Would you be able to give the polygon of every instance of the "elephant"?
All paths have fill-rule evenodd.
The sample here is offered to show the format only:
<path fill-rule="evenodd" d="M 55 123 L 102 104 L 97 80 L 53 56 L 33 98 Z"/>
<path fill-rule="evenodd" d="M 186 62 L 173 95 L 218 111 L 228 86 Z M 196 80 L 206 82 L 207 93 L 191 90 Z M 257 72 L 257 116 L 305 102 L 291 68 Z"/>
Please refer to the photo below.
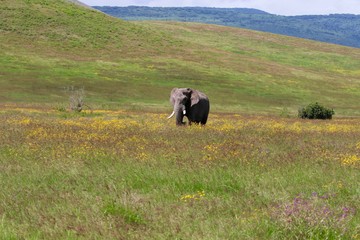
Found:
<path fill-rule="evenodd" d="M 208 97 L 203 93 L 197 90 L 189 88 L 173 88 L 170 95 L 170 102 L 173 106 L 173 111 L 168 118 L 169 119 L 175 115 L 176 115 L 176 125 L 180 126 L 185 124 L 183 121 L 183 117 L 186 116 L 189 121 L 190 126 L 193 122 L 198 125 L 200 122 L 203 127 L 206 124 L 210 108 L 210 103 Z"/>

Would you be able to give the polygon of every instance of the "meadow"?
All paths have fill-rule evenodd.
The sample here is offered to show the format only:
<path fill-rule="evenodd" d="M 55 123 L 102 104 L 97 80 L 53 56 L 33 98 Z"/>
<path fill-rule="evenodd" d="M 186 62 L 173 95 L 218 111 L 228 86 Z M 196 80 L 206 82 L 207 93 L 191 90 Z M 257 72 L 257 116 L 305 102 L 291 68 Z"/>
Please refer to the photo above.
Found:
<path fill-rule="evenodd" d="M 75 5 L 66 0 L 3 0 L 0 9 L 0 181 L 0 239 L 360 239 L 359 195 L 360 143 L 360 111 L 358 102 L 360 94 L 360 53 L 358 49 L 242 29 L 193 23 L 159 22 L 128 22 L 108 16 L 98 11 Z M 206 126 L 176 127 L 174 120 L 165 119 L 171 111 L 168 99 L 172 87 L 191 87 L 205 92 L 211 100 L 211 112 Z M 336 116 L 330 121 L 295 119 L 297 109 L 315 101 L 335 110 Z M 63 101 L 71 95 L 71 89 L 85 91 L 85 103 L 93 109 L 77 113 L 68 112 Z"/>
<path fill-rule="evenodd" d="M 220 112 L 261 113 L 278 114 L 285 107 L 292 112 L 296 112 L 298 108 L 313 102 L 319 102 L 335 110 L 337 115 L 348 116 L 360 116 L 358 101 L 360 94 L 360 49 L 346 47 L 244 29 L 194 23 L 138 21 L 130 22 L 111 17 L 100 12 L 72 4 L 65 0 L 3 0 L 0 10 L 0 33 L 0 85 L 0 102 L 11 102 L 56 103 L 64 99 L 64 89 L 69 87 L 84 88 L 88 101 L 94 104 L 115 105 L 114 109 L 131 105 L 155 105 L 163 109 L 168 107 L 169 93 L 173 87 L 191 87 L 205 92 L 212 101 L 212 108 Z"/>
<path fill-rule="evenodd" d="M 309 120 L 262 115 L 220 113 L 214 112 L 210 114 L 207 126 L 176 127 L 174 121 L 166 119 L 167 113 L 146 111 L 96 109 L 78 114 L 70 113 L 63 109 L 2 104 L 0 110 L 0 180 L 2 187 L 0 194 L 0 239 L 360 239 L 360 188 L 358 183 L 360 164 L 360 118 L 335 118 L 331 120 Z"/>

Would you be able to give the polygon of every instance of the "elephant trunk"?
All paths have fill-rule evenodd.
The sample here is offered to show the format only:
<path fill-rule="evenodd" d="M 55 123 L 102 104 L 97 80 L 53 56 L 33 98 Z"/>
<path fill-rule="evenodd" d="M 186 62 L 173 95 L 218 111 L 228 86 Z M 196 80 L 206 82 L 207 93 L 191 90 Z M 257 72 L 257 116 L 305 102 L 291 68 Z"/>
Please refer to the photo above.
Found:
<path fill-rule="evenodd" d="M 183 118 L 186 113 L 185 106 L 180 104 L 175 104 L 174 109 L 174 113 L 176 116 L 176 125 L 181 125 L 185 124 L 183 122 Z"/>
<path fill-rule="evenodd" d="M 185 109 L 183 112 L 183 116 L 182 114 L 178 112 L 176 115 L 176 119 L 177 125 L 179 125 L 183 124 L 182 120 L 184 115 L 186 114 L 186 113 Z M 166 118 L 168 119 L 172 118 L 175 114 L 175 111 L 174 111 Z"/>
<path fill-rule="evenodd" d="M 166 118 L 168 119 L 172 118 L 174 116 L 175 112 L 175 110 Z M 186 115 L 186 110 L 183 110 L 183 115 Z"/>
<path fill-rule="evenodd" d="M 176 118 L 176 125 L 182 125 L 184 124 L 183 119 L 183 117 L 187 114 L 185 105 L 182 104 L 178 102 L 175 102 L 173 112 L 166 118 L 168 119 L 172 118 L 175 114 Z"/>
<path fill-rule="evenodd" d="M 170 118 L 175 115 L 176 119 L 176 125 L 181 125 L 185 124 L 183 122 L 184 115 L 186 114 L 185 106 L 181 104 L 175 103 L 174 105 L 174 109 L 170 116 L 167 118 Z"/>

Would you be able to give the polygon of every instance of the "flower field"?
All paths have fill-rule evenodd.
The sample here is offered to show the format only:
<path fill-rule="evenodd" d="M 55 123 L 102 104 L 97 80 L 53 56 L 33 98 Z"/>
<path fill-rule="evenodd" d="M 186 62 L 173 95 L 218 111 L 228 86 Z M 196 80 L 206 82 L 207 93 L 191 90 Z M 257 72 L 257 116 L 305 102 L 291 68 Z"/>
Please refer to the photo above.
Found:
<path fill-rule="evenodd" d="M 313 121 L 294 118 L 216 113 L 211 113 L 207 126 L 176 127 L 174 121 L 166 119 L 167 114 L 146 112 L 95 110 L 91 113 L 76 114 L 50 109 L 3 106 L 0 110 L 0 181 L 2 185 L 0 196 L 0 239 L 222 239 L 360 239 L 360 118 L 336 118 L 330 121 L 317 120 Z"/>

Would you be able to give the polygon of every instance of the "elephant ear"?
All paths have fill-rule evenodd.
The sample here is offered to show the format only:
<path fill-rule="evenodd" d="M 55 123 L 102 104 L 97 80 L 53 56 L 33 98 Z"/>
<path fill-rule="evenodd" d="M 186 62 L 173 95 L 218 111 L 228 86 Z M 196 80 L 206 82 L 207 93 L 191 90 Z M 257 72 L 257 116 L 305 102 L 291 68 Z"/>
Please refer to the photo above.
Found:
<path fill-rule="evenodd" d="M 200 98 L 199 94 L 197 90 L 192 90 L 191 93 L 191 106 L 192 106 L 198 103 L 200 99 Z"/>
<path fill-rule="evenodd" d="M 173 106 L 175 103 L 175 97 L 176 91 L 179 89 L 177 88 L 173 88 L 170 95 L 170 101 Z"/>

